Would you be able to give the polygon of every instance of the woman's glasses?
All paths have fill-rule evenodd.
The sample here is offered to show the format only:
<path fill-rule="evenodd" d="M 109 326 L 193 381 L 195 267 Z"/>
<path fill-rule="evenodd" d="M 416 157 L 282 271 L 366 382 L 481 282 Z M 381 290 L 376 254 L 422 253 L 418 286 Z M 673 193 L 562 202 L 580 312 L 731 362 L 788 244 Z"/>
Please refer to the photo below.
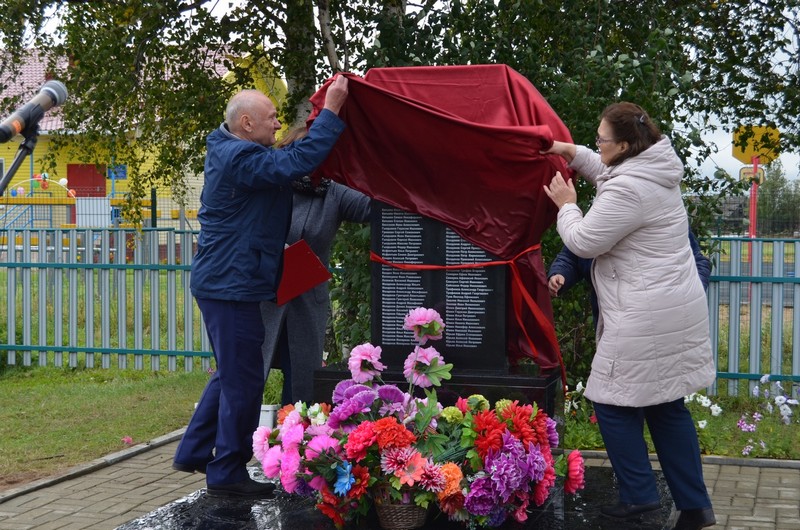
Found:
<path fill-rule="evenodd" d="M 603 138 L 598 135 L 597 137 L 596 135 L 596 145 L 599 146 L 602 144 L 607 143 L 612 143 L 616 142 L 616 140 Z"/>

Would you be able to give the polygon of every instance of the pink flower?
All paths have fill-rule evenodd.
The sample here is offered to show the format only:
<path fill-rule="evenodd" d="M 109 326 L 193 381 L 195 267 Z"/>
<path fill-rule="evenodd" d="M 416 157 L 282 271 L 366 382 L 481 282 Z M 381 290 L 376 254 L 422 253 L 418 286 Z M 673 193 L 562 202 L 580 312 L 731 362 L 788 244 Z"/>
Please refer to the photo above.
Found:
<path fill-rule="evenodd" d="M 435 340 L 442 338 L 442 331 L 445 325 L 440 315 L 436 310 L 421 307 L 412 310 L 405 316 L 403 329 L 409 330 L 413 331 L 416 339 L 420 345 L 425 344 L 428 339 Z"/>
<path fill-rule="evenodd" d="M 292 448 L 292 449 L 285 451 L 280 466 L 280 480 L 286 493 L 293 493 L 297 487 L 299 480 L 297 476 L 300 466 L 301 458 L 297 448 Z"/>
<path fill-rule="evenodd" d="M 518 522 L 522 523 L 526 521 L 528 517 L 527 513 L 527 509 L 529 505 L 530 499 L 530 495 L 526 494 L 522 492 L 516 492 L 515 494 L 519 503 L 520 503 L 512 513 L 512 517 Z"/>
<path fill-rule="evenodd" d="M 320 475 L 316 475 L 308 482 L 309 486 L 315 490 L 319 491 L 323 491 L 323 488 L 327 487 L 327 483 L 324 477 Z"/>
<path fill-rule="evenodd" d="M 569 494 L 574 494 L 579 490 L 585 488 L 584 471 L 584 460 L 579 450 L 572 450 L 567 457 L 567 472 L 564 485 L 565 492 Z"/>
<path fill-rule="evenodd" d="M 297 410 L 292 410 L 286 414 L 285 418 L 281 425 L 282 431 L 296 425 L 303 423 L 303 418 Z"/>
<path fill-rule="evenodd" d="M 420 486 L 425 490 L 436 493 L 440 492 L 445 489 L 446 479 L 444 474 L 442 471 L 442 465 L 429 462 L 425 466 L 421 477 L 419 480 Z"/>
<path fill-rule="evenodd" d="M 271 433 L 271 428 L 264 426 L 259 426 L 253 434 L 253 452 L 257 460 L 262 461 L 269 448 L 269 437 Z"/>
<path fill-rule="evenodd" d="M 121 440 L 122 443 L 126 445 L 130 445 L 133 444 L 133 439 L 129 436 L 124 436 Z"/>
<path fill-rule="evenodd" d="M 439 367 L 444 364 L 442 356 L 434 347 L 422 348 L 417 345 L 414 350 L 406 359 L 404 363 L 404 370 L 403 374 L 410 383 L 423 388 L 427 388 L 433 386 L 433 384 L 426 374 L 426 367 L 430 367 L 433 360 L 437 358 Z"/>
<path fill-rule="evenodd" d="M 381 350 L 379 346 L 376 347 L 369 343 L 366 343 L 355 347 L 351 350 L 348 362 L 348 366 L 351 372 L 352 379 L 358 383 L 363 383 L 371 381 L 374 377 L 378 376 L 380 372 L 387 367 L 380 362 Z"/>
<path fill-rule="evenodd" d="M 426 466 L 429 462 L 415 449 L 409 446 L 407 447 L 392 447 L 384 451 L 381 457 L 381 469 L 386 473 L 391 473 L 400 479 L 400 483 L 413 486 L 415 482 L 421 479 Z"/>
<path fill-rule="evenodd" d="M 336 453 L 340 453 L 339 441 L 335 438 L 324 434 L 320 434 L 311 439 L 306 447 L 305 456 L 308 461 L 318 457 L 322 453 L 332 448 Z"/>
<path fill-rule="evenodd" d="M 267 478 L 275 478 L 279 476 L 281 467 L 281 461 L 283 454 L 281 447 L 277 445 L 272 447 L 266 452 L 262 461 L 262 470 Z"/>
<path fill-rule="evenodd" d="M 304 433 L 304 428 L 302 424 L 295 424 L 286 429 L 285 423 L 284 426 L 280 431 L 280 437 L 284 450 L 294 449 L 298 448 L 303 439 Z"/>

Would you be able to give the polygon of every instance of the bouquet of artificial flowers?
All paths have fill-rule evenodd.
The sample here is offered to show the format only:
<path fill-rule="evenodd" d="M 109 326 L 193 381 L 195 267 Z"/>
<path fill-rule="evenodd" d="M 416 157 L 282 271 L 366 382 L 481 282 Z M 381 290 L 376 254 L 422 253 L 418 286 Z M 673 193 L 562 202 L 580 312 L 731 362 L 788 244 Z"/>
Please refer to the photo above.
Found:
<path fill-rule="evenodd" d="M 436 506 L 452 520 L 468 522 L 473 526 L 498 526 L 510 516 L 522 522 L 530 505 L 542 505 L 555 481 L 557 464 L 550 450 L 559 443 L 554 421 L 535 406 L 501 400 L 492 410 L 483 396 L 472 396 L 444 409 L 431 389 L 450 377 L 451 367 L 434 347 L 422 347 L 430 340 L 441 339 L 445 325 L 437 311 L 418 307 L 407 314 L 403 328 L 413 332 L 417 344 L 404 363 L 404 375 L 410 386 L 404 390 L 395 385 L 384 384 L 380 374 L 387 368 L 380 360 L 381 348 L 367 343 L 352 349 L 348 362 L 352 378 L 336 384 L 331 405 L 296 403 L 280 410 L 276 429 L 261 427 L 253 435 L 254 452 L 268 478 L 278 478 L 286 492 L 317 497 L 317 507 L 339 527 L 355 517 L 365 515 L 373 504 L 403 504 L 423 507 Z M 583 460 L 575 450 L 560 467 L 567 476 L 565 487 L 572 493 L 583 486 Z"/>

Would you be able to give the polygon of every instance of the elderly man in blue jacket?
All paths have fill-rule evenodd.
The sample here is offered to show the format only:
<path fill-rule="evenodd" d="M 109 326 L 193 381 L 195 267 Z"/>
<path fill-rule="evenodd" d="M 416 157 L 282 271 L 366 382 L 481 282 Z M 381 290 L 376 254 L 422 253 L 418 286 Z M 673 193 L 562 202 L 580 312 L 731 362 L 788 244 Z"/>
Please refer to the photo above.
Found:
<path fill-rule="evenodd" d="M 233 96 L 227 105 L 225 123 L 208 135 L 203 189 L 198 217 L 201 228 L 192 267 L 191 290 L 201 311 L 218 367 L 205 388 L 174 457 L 173 468 L 181 471 L 206 473 L 207 491 L 210 496 L 234 498 L 262 498 L 271 495 L 274 485 L 250 479 L 246 466 L 253 456 L 252 435 L 258 425 L 264 383 L 261 347 L 265 334 L 260 311 L 260 301 L 275 300 L 292 208 L 292 181 L 311 173 L 324 161 L 344 129 L 344 124 L 337 115 L 347 97 L 347 78 L 338 75 L 328 89 L 323 109 L 313 123 L 305 137 L 280 150 L 273 149 L 275 134 L 280 128 L 275 106 L 262 92 L 246 89 Z"/>

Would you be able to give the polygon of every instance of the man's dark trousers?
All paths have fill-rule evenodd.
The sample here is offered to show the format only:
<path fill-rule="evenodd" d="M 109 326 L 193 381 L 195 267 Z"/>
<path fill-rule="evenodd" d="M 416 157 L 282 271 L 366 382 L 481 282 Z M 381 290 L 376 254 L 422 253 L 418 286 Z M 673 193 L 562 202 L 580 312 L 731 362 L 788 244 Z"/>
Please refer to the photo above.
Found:
<path fill-rule="evenodd" d="M 196 298 L 196 302 L 202 314 L 217 364 L 217 368 L 203 392 L 196 410 L 178 447 L 175 457 L 175 462 L 199 468 L 206 467 L 207 484 L 211 486 L 237 483 L 248 479 L 246 466 L 253 456 L 252 436 L 258 425 L 264 386 L 264 373 L 261 346 L 265 337 L 259 302 L 245 302 Z"/>

